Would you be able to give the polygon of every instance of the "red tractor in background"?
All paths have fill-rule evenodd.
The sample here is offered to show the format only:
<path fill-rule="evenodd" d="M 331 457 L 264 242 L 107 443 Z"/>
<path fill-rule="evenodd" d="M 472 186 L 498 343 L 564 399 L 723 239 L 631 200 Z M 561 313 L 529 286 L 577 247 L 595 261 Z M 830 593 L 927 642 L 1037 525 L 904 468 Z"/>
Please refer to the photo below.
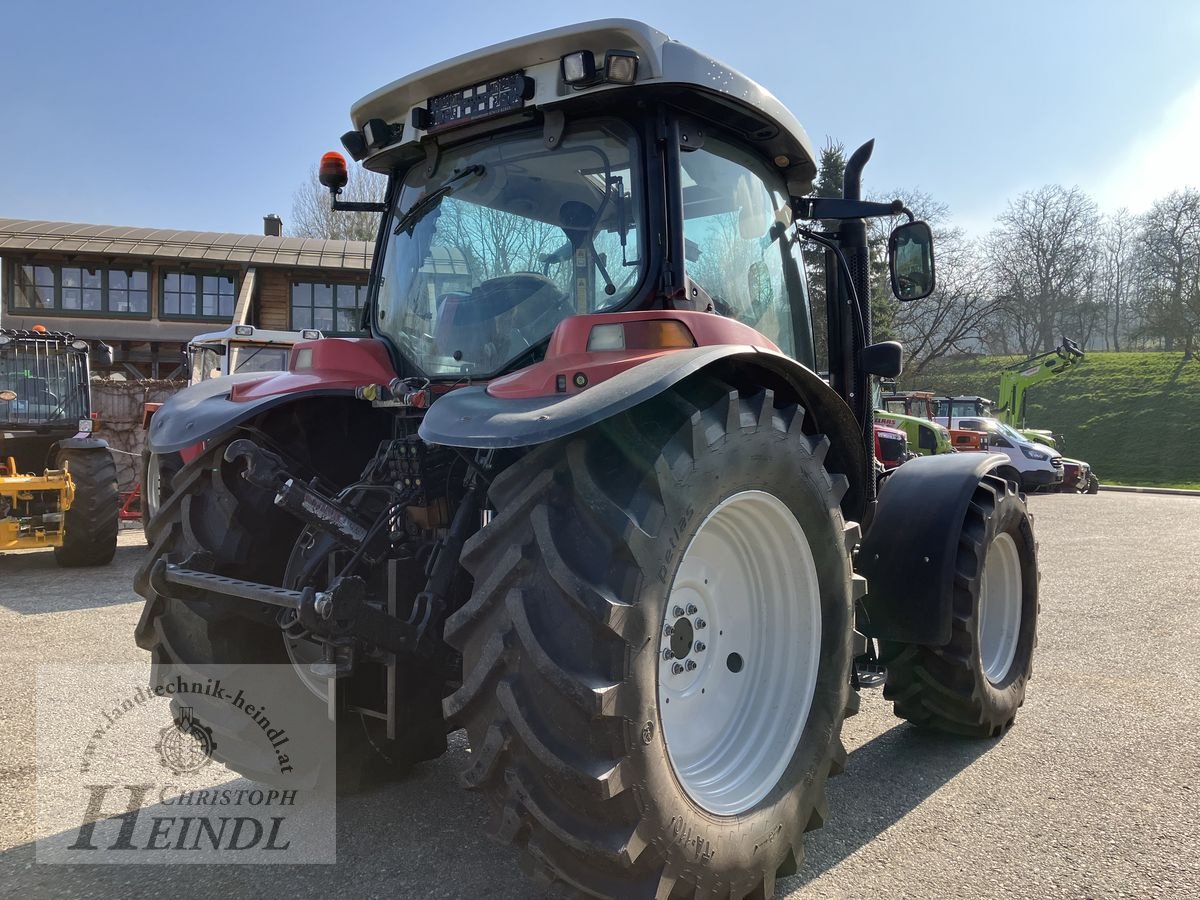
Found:
<path fill-rule="evenodd" d="M 608 20 L 546 31 L 443 62 L 377 90 L 354 106 L 343 144 L 355 161 L 390 178 L 382 204 L 342 203 L 346 162 L 328 153 L 320 170 L 338 208 L 375 209 L 382 215 L 368 298 L 372 337 L 296 344 L 285 373 L 233 375 L 192 386 L 163 405 L 150 424 L 152 453 L 199 452 L 174 475 L 149 529 L 154 548 L 136 583 L 146 602 L 135 636 L 157 667 L 286 660 L 338 723 L 338 766 L 351 781 L 390 776 L 446 750 L 446 731 L 465 727 L 472 751 L 462 779 L 495 806 L 494 833 L 517 850 L 531 871 L 597 897 L 765 896 L 803 860 L 803 833 L 826 819 L 825 782 L 846 765 L 840 727 L 858 709 L 858 660 L 882 667 L 896 714 L 924 727 L 975 739 L 1000 735 L 1013 723 L 1030 675 L 1038 609 L 1036 544 L 1024 500 L 981 453 L 912 460 L 875 489 L 870 379 L 900 374 L 901 347 L 872 340 L 865 218 L 904 213 L 903 205 L 859 199 L 870 142 L 847 160 L 843 198 L 811 198 L 816 152 L 800 124 L 770 93 L 741 74 L 639 22 Z M 892 289 L 901 302 L 920 301 L 935 284 L 931 233 L 909 216 L 888 241 Z M 236 730 L 216 732 L 217 757 L 254 778 L 271 769 Z M 812 314 L 800 250 L 809 241 L 828 251 L 827 305 Z M 818 375 L 813 328 L 828 336 L 828 382 Z"/>

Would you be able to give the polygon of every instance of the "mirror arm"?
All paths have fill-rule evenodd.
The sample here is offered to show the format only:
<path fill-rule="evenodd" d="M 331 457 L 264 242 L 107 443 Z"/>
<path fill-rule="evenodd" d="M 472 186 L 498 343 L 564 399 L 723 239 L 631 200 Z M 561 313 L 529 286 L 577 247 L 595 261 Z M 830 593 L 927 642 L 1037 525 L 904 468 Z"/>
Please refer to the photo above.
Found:
<path fill-rule="evenodd" d="M 813 198 L 793 198 L 792 203 L 793 212 L 798 218 L 818 220 L 824 219 L 837 220 L 888 217 L 904 214 L 912 221 L 914 217 L 901 200 L 896 200 L 886 203 L 836 198 L 811 197 Z"/>

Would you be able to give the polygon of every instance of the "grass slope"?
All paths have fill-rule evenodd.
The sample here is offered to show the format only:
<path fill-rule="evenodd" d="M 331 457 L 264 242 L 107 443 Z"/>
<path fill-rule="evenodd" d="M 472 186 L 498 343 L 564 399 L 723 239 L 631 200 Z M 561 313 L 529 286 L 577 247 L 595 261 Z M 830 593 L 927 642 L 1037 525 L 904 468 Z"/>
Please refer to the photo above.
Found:
<path fill-rule="evenodd" d="M 1090 462 L 1102 483 L 1200 488 L 1200 360 L 1183 361 L 1182 354 L 1154 352 L 1120 353 L 1088 352 L 1086 358 L 1070 371 L 1032 387 L 1028 392 L 1027 427 L 1048 428 L 1064 436 L 1063 454 Z M 996 397 L 1000 370 L 1020 357 L 986 357 L 946 362 L 917 378 L 904 376 L 901 383 L 907 389 Z"/>

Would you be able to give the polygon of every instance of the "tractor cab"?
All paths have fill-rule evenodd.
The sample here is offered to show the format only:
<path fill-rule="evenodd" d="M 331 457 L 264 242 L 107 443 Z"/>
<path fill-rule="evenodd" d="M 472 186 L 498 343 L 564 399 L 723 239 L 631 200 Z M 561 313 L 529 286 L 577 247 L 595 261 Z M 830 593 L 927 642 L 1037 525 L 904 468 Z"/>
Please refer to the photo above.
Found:
<path fill-rule="evenodd" d="M 285 331 L 263 329 L 248 325 L 234 325 L 222 331 L 205 333 L 192 338 L 187 347 L 189 384 L 195 384 L 213 378 L 240 372 L 273 372 L 286 370 L 291 347 L 300 342 L 319 339 L 323 336 L 319 330 Z"/>

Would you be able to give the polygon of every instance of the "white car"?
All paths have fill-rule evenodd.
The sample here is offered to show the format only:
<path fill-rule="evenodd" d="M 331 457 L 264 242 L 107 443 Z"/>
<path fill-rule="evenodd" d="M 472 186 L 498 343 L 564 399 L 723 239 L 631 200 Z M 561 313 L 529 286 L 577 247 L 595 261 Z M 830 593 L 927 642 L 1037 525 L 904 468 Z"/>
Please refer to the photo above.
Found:
<path fill-rule="evenodd" d="M 951 428 L 986 432 L 989 436 L 989 451 L 1007 454 L 1013 469 L 1019 477 L 1021 488 L 1028 492 L 1056 487 L 1063 481 L 1063 465 L 1061 453 L 1046 445 L 1030 441 L 1009 426 L 994 419 L 977 417 L 952 418 Z"/>

